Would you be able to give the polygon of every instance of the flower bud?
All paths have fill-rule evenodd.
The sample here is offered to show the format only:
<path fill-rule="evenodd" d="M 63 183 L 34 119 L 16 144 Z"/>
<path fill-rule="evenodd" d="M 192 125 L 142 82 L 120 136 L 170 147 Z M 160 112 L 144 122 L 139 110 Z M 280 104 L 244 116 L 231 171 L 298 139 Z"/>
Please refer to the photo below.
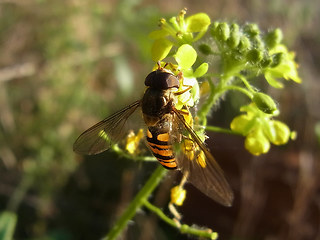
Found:
<path fill-rule="evenodd" d="M 205 55 L 209 55 L 213 53 L 212 49 L 211 48 L 208 44 L 200 44 L 198 48 L 201 53 Z"/>
<path fill-rule="evenodd" d="M 273 122 L 273 126 L 275 133 L 275 135 L 273 139 L 270 139 L 271 142 L 276 145 L 281 145 L 286 143 L 289 141 L 291 134 L 289 127 L 285 124 L 279 121 L 274 120 Z"/>
<path fill-rule="evenodd" d="M 259 28 L 257 24 L 246 24 L 244 28 L 244 32 L 247 34 L 248 34 L 249 37 L 253 37 L 259 35 L 260 33 L 260 32 Z"/>
<path fill-rule="evenodd" d="M 240 37 L 241 35 L 239 29 L 239 25 L 235 24 L 232 24 L 231 26 L 231 30 L 229 39 L 227 40 L 227 44 L 228 44 L 230 48 L 234 48 L 238 46 L 240 42 Z"/>
<path fill-rule="evenodd" d="M 260 92 L 256 92 L 258 93 L 255 93 L 252 100 L 261 111 L 268 114 L 273 114 L 277 109 L 277 107 L 275 103 L 272 98 L 268 95 Z"/>
<path fill-rule="evenodd" d="M 251 116 L 245 115 L 241 115 L 236 117 L 231 121 L 230 128 L 234 131 L 240 133 L 245 136 L 249 133 L 254 126 L 255 121 L 253 120 Z"/>
<path fill-rule="evenodd" d="M 246 56 L 248 61 L 252 62 L 253 63 L 259 63 L 263 58 L 263 52 L 257 49 L 253 49 L 249 51 Z"/>
<path fill-rule="evenodd" d="M 220 23 L 219 24 L 214 26 L 214 29 L 213 34 L 215 38 L 221 41 L 225 41 L 229 38 L 230 34 L 230 29 L 228 24 L 224 22 Z"/>
<path fill-rule="evenodd" d="M 268 152 L 270 148 L 270 143 L 266 137 L 264 135 L 261 129 L 255 129 L 257 130 L 253 131 L 247 135 L 245 142 L 245 147 L 251 154 L 256 155 L 260 155 Z"/>
<path fill-rule="evenodd" d="M 260 36 L 261 35 L 257 35 L 257 36 L 252 37 L 252 43 L 256 49 L 258 49 L 264 51 L 265 49 L 265 45 Z"/>
<path fill-rule="evenodd" d="M 240 38 L 240 41 L 238 47 L 239 51 L 244 52 L 248 51 L 251 47 L 251 43 L 248 37 L 244 35 L 243 34 Z"/>
<path fill-rule="evenodd" d="M 266 55 L 265 57 L 264 55 L 264 57 L 260 63 L 261 63 L 261 67 L 266 68 L 272 64 L 272 60 L 271 57 Z"/>
<path fill-rule="evenodd" d="M 278 52 L 280 53 L 277 53 L 273 55 L 272 56 L 272 64 L 269 66 L 273 68 L 277 67 L 282 61 L 283 63 L 284 57 L 285 59 L 284 53 Z"/>
<path fill-rule="evenodd" d="M 265 37 L 265 42 L 268 48 L 272 49 L 273 48 L 280 43 L 281 43 L 283 36 L 282 31 L 279 29 L 275 29 L 273 30 L 268 32 Z"/>
<path fill-rule="evenodd" d="M 251 43 L 249 39 L 249 38 L 244 35 L 243 34 L 240 38 L 240 42 L 239 43 L 238 48 L 240 52 L 244 52 L 248 51 L 251 47 Z"/>

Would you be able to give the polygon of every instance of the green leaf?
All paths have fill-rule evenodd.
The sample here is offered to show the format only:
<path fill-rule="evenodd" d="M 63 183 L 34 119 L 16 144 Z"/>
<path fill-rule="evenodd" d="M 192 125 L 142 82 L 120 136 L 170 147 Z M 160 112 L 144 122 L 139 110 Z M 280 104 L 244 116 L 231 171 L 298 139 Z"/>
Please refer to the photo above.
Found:
<path fill-rule="evenodd" d="M 151 51 L 152 56 L 152 60 L 156 62 L 164 59 L 169 53 L 173 45 L 170 41 L 164 38 L 160 38 L 160 39 L 155 40 L 152 46 Z"/>
<path fill-rule="evenodd" d="M 206 31 L 211 22 L 211 21 L 208 15 L 204 13 L 199 13 L 189 17 L 184 21 L 186 21 L 187 29 L 188 32 L 199 32 Z"/>
<path fill-rule="evenodd" d="M 17 220 L 17 215 L 13 212 L 7 211 L 3 211 L 0 215 L 0 239 L 3 240 L 9 240 L 13 239 L 13 236 Z"/>
<path fill-rule="evenodd" d="M 180 69 L 188 69 L 193 65 L 196 60 L 197 56 L 197 54 L 195 50 L 192 46 L 188 44 L 184 44 L 178 49 L 175 55 L 175 59 L 180 67 L 182 68 Z"/>

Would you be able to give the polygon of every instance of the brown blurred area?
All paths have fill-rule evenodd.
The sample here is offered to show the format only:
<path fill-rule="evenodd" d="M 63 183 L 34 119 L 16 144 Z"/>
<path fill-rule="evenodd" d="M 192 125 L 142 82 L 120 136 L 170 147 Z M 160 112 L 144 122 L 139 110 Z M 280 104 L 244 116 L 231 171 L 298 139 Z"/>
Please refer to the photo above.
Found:
<path fill-rule="evenodd" d="M 151 40 L 147 37 L 149 32 L 156 29 L 159 18 L 174 16 L 185 6 L 189 13 L 206 12 L 213 21 L 219 20 L 239 23 L 256 22 L 264 32 L 271 28 L 282 28 L 284 37 L 284 43 L 295 52 L 302 84 L 287 82 L 284 90 L 269 88 L 262 89 L 278 101 L 281 114 L 278 118 L 298 133 L 298 138 L 284 146 L 273 146 L 268 154 L 256 158 L 245 151 L 241 137 L 209 133 L 208 146 L 223 169 L 235 193 L 234 205 L 229 208 L 218 205 L 191 186 L 187 186 L 188 196 L 186 202 L 179 210 L 185 223 L 209 227 L 218 232 L 221 239 L 311 240 L 320 238 L 320 164 L 319 143 L 314 128 L 320 121 L 320 84 L 319 80 L 320 44 L 319 18 L 320 14 L 320 2 L 312 0 L 272 0 L 268 1 L 248 0 L 147 1 L 139 0 L 73 0 L 69 1 L 29 0 L 0 0 L 0 208 L 17 212 L 18 220 L 14 239 L 98 239 L 104 236 L 155 168 L 156 162 L 140 163 L 121 158 L 111 151 L 85 158 L 72 153 L 72 145 L 77 135 L 100 119 L 141 97 L 144 91 L 143 80 L 153 65 L 150 55 Z M 153 214 L 144 209 L 137 214 L 123 235 L 123 239 L 193 239 L 168 226 Z M 210 120 L 213 125 L 227 127 L 235 115 L 229 95 L 213 114 Z M 174 177 L 168 176 L 151 198 L 154 203 L 165 210 Z"/>

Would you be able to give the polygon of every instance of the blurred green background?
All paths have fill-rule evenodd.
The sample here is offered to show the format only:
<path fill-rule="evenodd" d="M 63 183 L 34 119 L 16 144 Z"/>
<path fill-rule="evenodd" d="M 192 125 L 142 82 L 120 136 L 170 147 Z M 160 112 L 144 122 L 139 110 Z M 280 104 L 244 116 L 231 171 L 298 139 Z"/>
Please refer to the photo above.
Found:
<path fill-rule="evenodd" d="M 151 40 L 147 37 L 149 32 L 156 29 L 160 17 L 174 16 L 184 7 L 188 8 L 188 14 L 206 12 L 214 20 L 236 21 L 240 23 L 255 22 L 265 31 L 278 26 L 284 33 L 284 42 L 296 53 L 303 84 L 287 83 L 285 90 L 263 89 L 278 101 L 281 112 L 280 119 L 298 132 L 298 139 L 282 147 L 273 147 L 267 155 L 254 158 L 243 149 L 243 138 L 210 133 L 208 144 L 215 157 L 221 165 L 235 192 L 234 206 L 230 208 L 221 207 L 188 184 L 188 198 L 180 210 L 186 223 L 209 227 L 220 234 L 220 239 L 320 239 L 319 148 L 320 129 L 316 137 L 316 125 L 320 120 L 320 85 L 319 81 L 320 43 L 320 2 L 312 0 L 271 0 L 267 1 L 249 0 L 199 0 L 195 1 L 107 0 L 0 0 L 0 211 L 10 210 L 17 213 L 17 224 L 14 234 L 14 239 L 99 239 L 105 235 L 141 186 L 156 167 L 157 163 L 142 163 L 120 158 L 111 152 L 84 158 L 73 153 L 72 144 L 78 135 L 94 123 L 142 96 L 144 87 L 143 82 L 153 65 L 150 55 Z M 182 235 L 146 211 L 138 213 L 124 235 L 122 239 L 193 239 L 189 236 Z M 228 98 L 212 116 L 211 123 L 226 127 L 236 114 L 233 104 L 237 99 Z M 165 179 L 153 197 L 156 205 L 166 207 L 171 184 L 176 180 L 170 177 Z M 3 218 L 10 222 L 11 214 Z M 0 222 L 0 228 L 9 222 Z"/>

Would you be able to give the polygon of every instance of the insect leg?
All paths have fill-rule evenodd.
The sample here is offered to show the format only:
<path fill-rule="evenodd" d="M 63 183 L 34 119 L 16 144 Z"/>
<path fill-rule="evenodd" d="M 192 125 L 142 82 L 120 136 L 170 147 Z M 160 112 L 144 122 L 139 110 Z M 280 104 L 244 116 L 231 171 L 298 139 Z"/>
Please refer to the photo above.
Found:
<path fill-rule="evenodd" d="M 173 93 L 175 94 L 173 95 L 180 95 L 192 89 L 192 86 L 188 86 L 187 88 L 181 91 Z"/>

